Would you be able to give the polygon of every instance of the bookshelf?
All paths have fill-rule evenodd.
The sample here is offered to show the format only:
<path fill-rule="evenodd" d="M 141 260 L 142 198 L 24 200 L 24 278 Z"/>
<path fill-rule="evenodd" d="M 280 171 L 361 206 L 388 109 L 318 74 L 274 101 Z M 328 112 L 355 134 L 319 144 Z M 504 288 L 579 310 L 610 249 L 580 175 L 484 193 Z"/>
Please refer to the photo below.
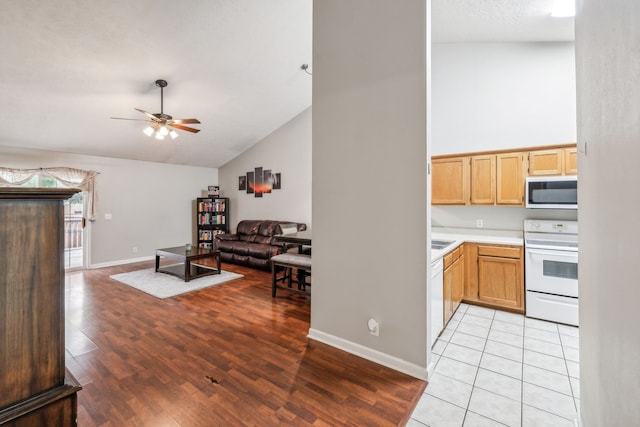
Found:
<path fill-rule="evenodd" d="M 228 220 L 229 212 L 229 198 L 209 197 L 211 198 L 197 198 L 196 205 L 197 243 L 198 247 L 210 249 L 214 247 L 214 240 L 216 235 L 229 232 Z"/>

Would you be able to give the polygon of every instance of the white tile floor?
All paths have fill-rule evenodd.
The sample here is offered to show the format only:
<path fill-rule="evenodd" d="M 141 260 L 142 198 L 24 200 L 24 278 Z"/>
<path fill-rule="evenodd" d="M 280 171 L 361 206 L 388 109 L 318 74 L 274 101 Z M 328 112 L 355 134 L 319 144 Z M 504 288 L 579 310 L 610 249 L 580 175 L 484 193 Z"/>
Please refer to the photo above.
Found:
<path fill-rule="evenodd" d="M 436 368 L 424 393 L 406 426 L 413 427 L 464 427 L 503 426 L 530 427 L 534 426 L 573 427 L 577 409 L 580 405 L 578 350 L 579 328 L 529 318 L 519 315 L 465 304 L 461 305 L 432 349 Z"/>

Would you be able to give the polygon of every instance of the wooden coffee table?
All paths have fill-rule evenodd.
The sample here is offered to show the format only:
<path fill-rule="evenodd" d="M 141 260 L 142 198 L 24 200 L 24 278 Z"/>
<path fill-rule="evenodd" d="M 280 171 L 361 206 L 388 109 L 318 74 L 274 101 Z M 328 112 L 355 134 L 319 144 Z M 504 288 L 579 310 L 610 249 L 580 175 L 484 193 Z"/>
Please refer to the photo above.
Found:
<path fill-rule="evenodd" d="M 220 274 L 221 268 L 220 252 L 217 250 L 194 247 L 188 251 L 183 246 L 160 249 L 156 249 L 155 267 L 155 271 L 170 274 L 178 277 L 188 282 L 192 279 L 215 274 Z M 178 264 L 160 267 L 160 257 L 175 260 L 181 262 Z M 216 265 L 215 267 L 194 262 L 195 261 L 201 261 L 207 259 L 213 259 Z"/>

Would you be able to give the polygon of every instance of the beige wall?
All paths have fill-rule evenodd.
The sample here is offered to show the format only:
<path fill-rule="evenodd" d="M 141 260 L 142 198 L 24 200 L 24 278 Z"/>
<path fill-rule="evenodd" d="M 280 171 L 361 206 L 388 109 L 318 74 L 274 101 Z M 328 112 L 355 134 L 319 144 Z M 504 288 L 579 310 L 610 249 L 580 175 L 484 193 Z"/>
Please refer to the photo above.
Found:
<path fill-rule="evenodd" d="M 311 315 L 311 337 L 417 376 L 426 376 L 427 193 L 426 88 L 426 2 L 419 0 L 396 1 L 392 0 L 335 0 L 314 2 L 313 105 L 313 232 L 314 281 Z M 366 323 L 370 317 L 379 321 L 381 334 L 377 337 L 369 334 Z"/>
<path fill-rule="evenodd" d="M 311 228 L 311 108 L 309 108 L 219 169 L 220 186 L 224 196 L 230 198 L 231 224 L 233 230 L 239 221 L 245 219 L 266 219 L 283 220 L 306 223 Z M 259 198 L 238 189 L 238 177 L 254 170 L 257 166 L 272 170 L 273 173 L 281 173 L 282 188 Z"/>
<path fill-rule="evenodd" d="M 210 185 L 216 185 L 218 181 L 218 169 L 176 165 L 44 151 L 0 147 L 0 166 L 20 168 L 31 168 L 65 166 L 100 172 L 96 182 L 96 222 L 88 223 L 87 230 L 91 238 L 89 260 L 92 267 L 126 263 L 141 259 L 152 259 L 157 248 L 182 245 L 192 240 L 194 219 L 193 201 Z M 105 220 L 104 213 L 112 213 L 112 220 Z M 137 253 L 133 253 L 133 247 L 138 248 Z"/>
<path fill-rule="evenodd" d="M 578 1 L 576 29 L 576 54 L 578 98 L 578 123 L 580 226 L 579 268 L 580 292 L 580 379 L 582 425 L 587 427 L 640 425 L 640 366 L 640 335 L 638 331 L 640 291 L 638 272 L 640 229 L 637 224 L 640 207 L 640 171 L 638 167 L 640 124 L 640 3 L 636 0 Z"/>

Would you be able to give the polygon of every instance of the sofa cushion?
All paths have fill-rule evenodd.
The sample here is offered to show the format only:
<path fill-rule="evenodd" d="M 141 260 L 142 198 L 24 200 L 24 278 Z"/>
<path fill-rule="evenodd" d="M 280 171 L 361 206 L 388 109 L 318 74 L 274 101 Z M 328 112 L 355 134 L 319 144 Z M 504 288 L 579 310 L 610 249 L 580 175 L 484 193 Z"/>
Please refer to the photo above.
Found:
<path fill-rule="evenodd" d="M 248 255 L 250 246 L 252 245 L 251 243 L 239 241 L 232 241 L 218 240 L 217 243 L 217 249 L 222 252 L 227 252 L 242 255 Z"/>
<path fill-rule="evenodd" d="M 259 227 L 258 234 L 258 235 L 263 236 L 269 237 L 275 235 L 279 230 L 279 221 L 262 221 L 262 222 Z"/>
<path fill-rule="evenodd" d="M 263 221 L 259 220 L 243 220 L 238 224 L 237 229 L 237 234 L 244 235 L 254 235 L 258 234 L 258 230 L 260 226 Z"/>

